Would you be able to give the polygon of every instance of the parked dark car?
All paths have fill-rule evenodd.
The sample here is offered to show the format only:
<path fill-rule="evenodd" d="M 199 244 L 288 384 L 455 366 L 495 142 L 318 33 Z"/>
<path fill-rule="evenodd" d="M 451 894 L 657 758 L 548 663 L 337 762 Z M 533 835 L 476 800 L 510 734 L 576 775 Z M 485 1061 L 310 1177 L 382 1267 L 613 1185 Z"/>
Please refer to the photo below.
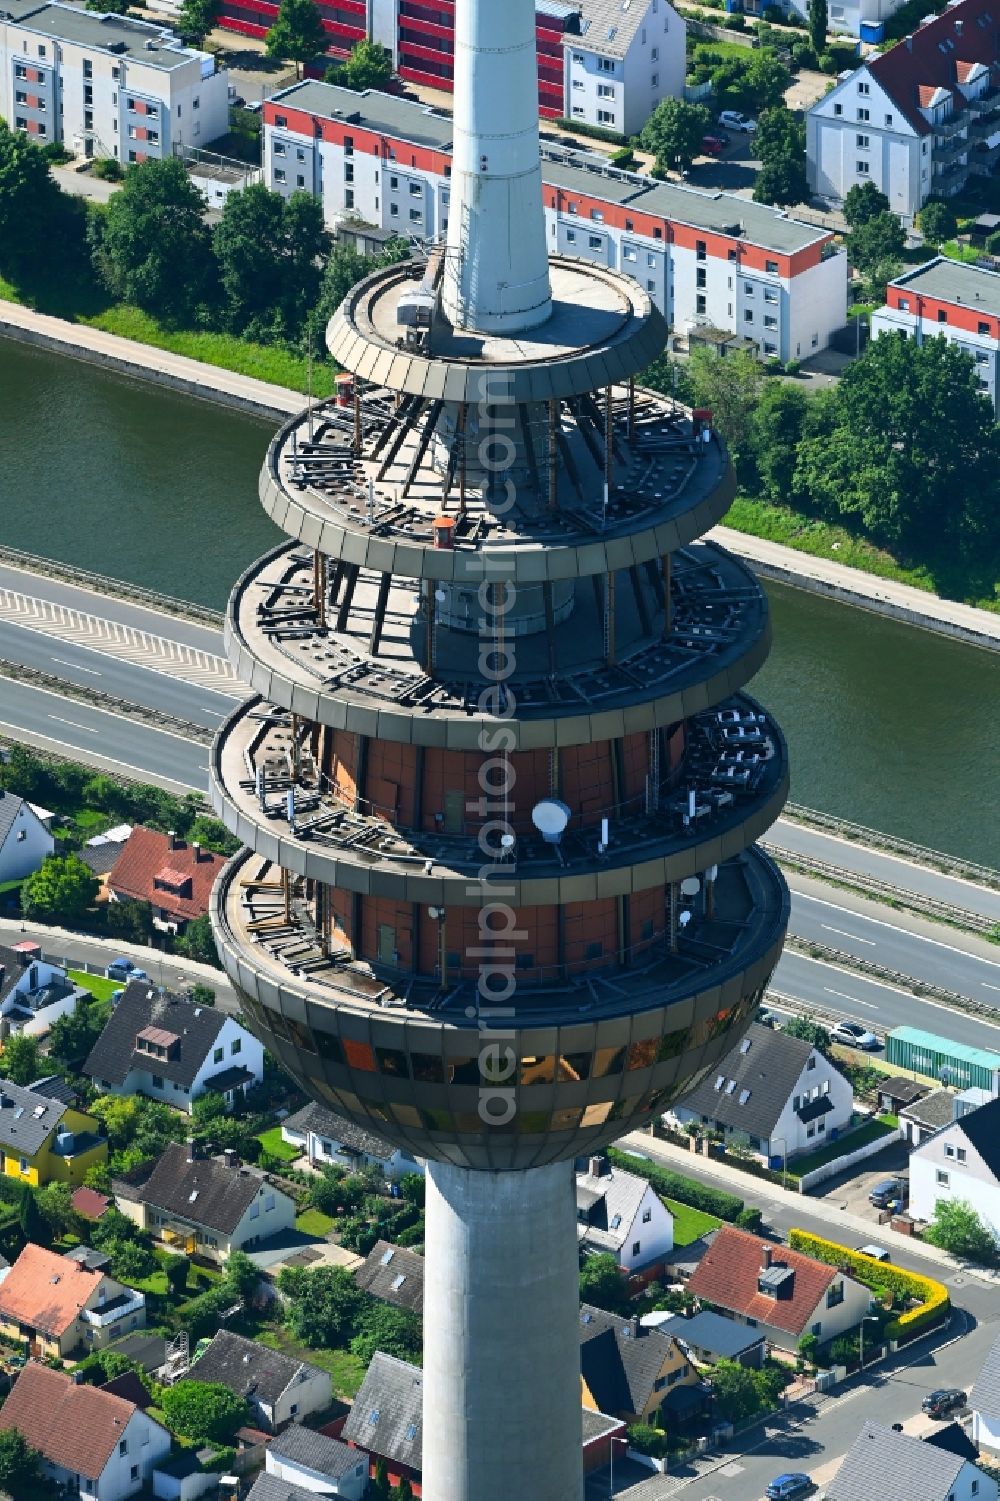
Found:
<path fill-rule="evenodd" d="M 932 1418 L 941 1419 L 951 1416 L 965 1407 L 967 1399 L 966 1393 L 960 1389 L 950 1388 L 946 1389 L 937 1389 L 929 1393 L 922 1401 L 922 1411 Z"/>
<path fill-rule="evenodd" d="M 904 1203 L 906 1196 L 906 1184 L 901 1179 L 889 1178 L 875 1184 L 869 1194 L 869 1199 L 873 1206 L 879 1209 L 888 1208 L 893 1202 Z"/>
<path fill-rule="evenodd" d="M 768 1486 L 765 1494 L 768 1501 L 794 1501 L 811 1493 L 814 1487 L 809 1475 L 801 1472 L 789 1472 L 776 1477 Z"/>

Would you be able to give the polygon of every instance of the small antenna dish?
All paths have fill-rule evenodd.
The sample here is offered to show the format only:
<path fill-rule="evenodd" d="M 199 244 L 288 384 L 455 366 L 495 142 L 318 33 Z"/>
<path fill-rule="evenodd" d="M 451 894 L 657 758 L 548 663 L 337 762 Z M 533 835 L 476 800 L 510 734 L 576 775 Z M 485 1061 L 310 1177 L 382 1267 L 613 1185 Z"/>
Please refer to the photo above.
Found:
<path fill-rule="evenodd" d="M 683 879 L 680 884 L 680 891 L 682 896 L 689 897 L 695 896 L 699 893 L 701 885 L 700 880 L 696 877 L 691 876 Z"/>
<path fill-rule="evenodd" d="M 548 798 L 538 802 L 532 810 L 531 817 L 534 825 L 546 842 L 558 844 L 568 824 L 572 811 L 567 805 L 558 799 Z"/>
<path fill-rule="evenodd" d="M 689 910 L 684 910 L 679 915 L 678 920 L 679 924 L 682 928 L 687 926 L 691 922 L 692 915 Z"/>
<path fill-rule="evenodd" d="M 447 599 L 447 594 L 444 589 L 438 588 L 435 592 L 435 600 L 439 603 L 444 603 Z"/>
<path fill-rule="evenodd" d="M 515 836 L 510 833 L 504 833 L 500 838 L 500 847 L 505 851 L 511 850 L 515 844 Z"/>

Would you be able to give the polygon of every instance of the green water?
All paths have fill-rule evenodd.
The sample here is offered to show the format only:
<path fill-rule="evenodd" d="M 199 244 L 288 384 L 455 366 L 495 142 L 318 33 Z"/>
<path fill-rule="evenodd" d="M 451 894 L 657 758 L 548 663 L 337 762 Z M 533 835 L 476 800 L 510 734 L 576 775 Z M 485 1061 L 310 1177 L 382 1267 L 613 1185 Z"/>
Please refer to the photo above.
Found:
<path fill-rule="evenodd" d="M 174 595 L 222 608 L 234 578 L 250 561 L 281 539 L 256 502 L 258 472 L 273 425 L 105 373 L 80 363 L 0 340 L 0 542 L 141 583 Z M 772 658 L 752 686 L 784 725 L 792 755 L 792 796 L 798 801 L 985 863 L 1000 864 L 997 737 L 1000 733 L 1000 656 L 784 586 L 771 586 L 775 641 Z"/>

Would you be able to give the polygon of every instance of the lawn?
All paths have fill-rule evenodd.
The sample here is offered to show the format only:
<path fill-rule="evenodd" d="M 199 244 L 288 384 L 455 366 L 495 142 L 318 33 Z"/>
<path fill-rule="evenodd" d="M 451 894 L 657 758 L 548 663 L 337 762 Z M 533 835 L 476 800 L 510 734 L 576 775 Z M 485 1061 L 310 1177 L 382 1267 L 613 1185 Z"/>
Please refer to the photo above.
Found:
<path fill-rule="evenodd" d="M 257 1137 L 268 1154 L 285 1162 L 293 1162 L 302 1152 L 302 1148 L 288 1143 L 282 1136 L 280 1126 L 275 1126 L 263 1132 L 259 1133 Z"/>
<path fill-rule="evenodd" d="M 789 1178 L 797 1179 L 812 1171 L 883 1136 L 887 1144 L 898 1128 L 898 1123 L 893 1124 L 895 1117 L 883 1116 L 866 1122 L 835 1141 L 828 1141 L 824 1147 L 806 1156 L 796 1158 L 788 1168 L 787 1173 Z"/>
<path fill-rule="evenodd" d="M 669 1198 L 662 1199 L 674 1219 L 674 1246 L 687 1246 L 703 1235 L 721 1226 L 722 1222 L 719 1218 Z"/>
<path fill-rule="evenodd" d="M 332 1229 L 335 1223 L 333 1218 L 314 1208 L 310 1208 L 295 1217 L 295 1228 L 305 1234 L 318 1237 L 323 1237 Z"/>
<path fill-rule="evenodd" d="M 314 1349 L 298 1343 L 286 1329 L 273 1327 L 263 1331 L 258 1337 L 259 1342 L 301 1361 L 310 1363 L 326 1371 L 331 1375 L 334 1394 L 343 1400 L 353 1400 L 362 1384 L 366 1371 L 365 1363 L 347 1350 Z"/>
<path fill-rule="evenodd" d="M 88 990 L 98 1001 L 110 1001 L 115 991 L 120 990 L 124 988 L 123 982 L 113 980 L 97 975 L 89 974 L 84 971 L 69 969 L 66 974 L 76 984 Z"/>

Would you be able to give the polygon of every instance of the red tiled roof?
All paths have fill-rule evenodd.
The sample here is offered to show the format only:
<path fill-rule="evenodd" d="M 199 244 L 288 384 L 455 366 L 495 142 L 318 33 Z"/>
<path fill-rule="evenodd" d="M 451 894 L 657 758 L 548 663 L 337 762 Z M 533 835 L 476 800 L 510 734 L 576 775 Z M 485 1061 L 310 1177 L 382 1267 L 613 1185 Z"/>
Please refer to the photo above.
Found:
<path fill-rule="evenodd" d="M 137 825 L 125 843 L 108 877 L 108 884 L 119 896 L 148 902 L 179 920 L 188 921 L 207 913 L 212 886 L 226 858 L 202 849 L 197 862 L 191 845 L 179 840 L 174 842 L 180 847 L 172 849 L 169 835 Z M 167 875 L 175 885 L 191 882 L 190 894 L 182 896 L 155 886 L 155 880 Z"/>
<path fill-rule="evenodd" d="M 28 1443 L 52 1463 L 93 1480 L 100 1476 L 123 1436 L 126 1428 L 136 1410 L 135 1404 L 121 1397 L 85 1384 L 76 1385 L 71 1377 L 31 1361 L 22 1371 L 0 1412 L 0 1430 L 18 1429 Z"/>
<path fill-rule="evenodd" d="M 829 1284 L 838 1273 L 835 1268 L 782 1246 L 777 1247 L 751 1234 L 725 1224 L 720 1230 L 687 1283 L 688 1291 L 720 1307 L 795 1334 L 803 1331 Z M 763 1266 L 765 1249 L 771 1252 L 771 1265 L 790 1268 L 794 1273 L 791 1295 L 775 1298 L 758 1291 L 758 1279 Z"/>
<path fill-rule="evenodd" d="M 80 1264 L 32 1243 L 27 1243 L 0 1286 L 0 1317 L 6 1321 L 24 1324 L 47 1335 L 58 1338 L 70 1327 L 102 1280 L 102 1272 L 88 1270 Z"/>
<path fill-rule="evenodd" d="M 930 107 L 941 90 L 941 86 L 937 85 L 919 85 L 917 89 L 918 102 L 922 108 L 926 108 Z"/>
<path fill-rule="evenodd" d="M 86 1218 L 96 1220 L 102 1216 L 110 1204 L 110 1198 L 88 1187 L 80 1187 L 75 1190 L 71 1196 L 71 1203 L 74 1211 Z"/>
<path fill-rule="evenodd" d="M 1000 62 L 997 25 L 993 13 L 1000 19 L 1000 0 L 963 0 L 928 23 L 917 28 L 909 39 L 900 42 L 867 64 L 869 73 L 890 96 L 920 135 L 930 134 L 933 128 L 920 112 L 920 93 L 939 87 L 953 91 L 958 81 L 965 78 L 971 65 L 978 62 L 990 67 Z M 960 74 L 958 53 L 965 72 Z M 953 43 L 942 51 L 941 44 Z"/>

